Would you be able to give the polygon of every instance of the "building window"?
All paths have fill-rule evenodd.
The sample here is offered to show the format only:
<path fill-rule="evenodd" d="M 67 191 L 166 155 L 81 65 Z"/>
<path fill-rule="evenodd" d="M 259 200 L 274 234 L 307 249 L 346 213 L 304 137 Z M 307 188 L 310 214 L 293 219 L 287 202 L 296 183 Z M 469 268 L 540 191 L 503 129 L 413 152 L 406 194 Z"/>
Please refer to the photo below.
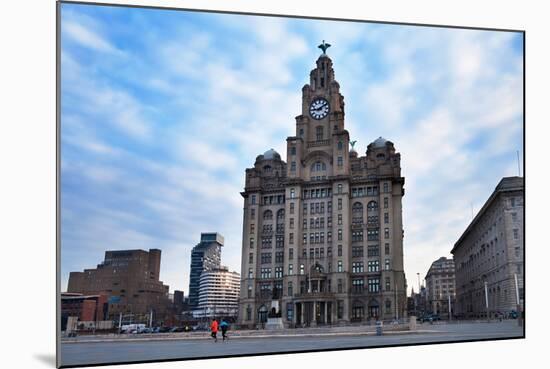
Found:
<path fill-rule="evenodd" d="M 391 282 L 390 277 L 386 277 L 385 280 L 385 289 L 386 291 L 390 291 L 391 289 Z"/>
<path fill-rule="evenodd" d="M 340 242 L 343 238 L 342 229 L 339 229 L 338 232 L 338 239 Z"/>
<path fill-rule="evenodd" d="M 249 263 L 252 264 L 253 262 L 253 253 L 249 253 Z"/>
<path fill-rule="evenodd" d="M 307 233 L 303 233 L 303 244 L 307 244 Z"/>
<path fill-rule="evenodd" d="M 385 228 L 384 231 L 384 236 L 387 240 L 390 236 L 389 228 Z"/>
<path fill-rule="evenodd" d="M 368 248 L 368 252 L 367 256 L 370 257 L 374 257 L 379 256 L 379 246 L 377 245 L 369 245 Z"/>
<path fill-rule="evenodd" d="M 378 210 L 378 206 L 377 202 L 373 200 L 374 201 L 370 201 L 367 205 L 367 212 L 373 212 Z"/>
<path fill-rule="evenodd" d="M 292 296 L 293 294 L 293 285 L 292 281 L 289 281 L 288 284 L 288 288 L 287 293 L 288 291 L 288 296 Z"/>
<path fill-rule="evenodd" d="M 250 298 L 252 298 L 252 286 L 250 285 L 248 285 L 247 297 Z"/>
<path fill-rule="evenodd" d="M 249 268 L 248 274 L 248 278 L 253 278 L 253 269 L 251 268 Z"/>
<path fill-rule="evenodd" d="M 363 246 L 353 246 L 352 249 L 352 257 L 363 257 L 364 255 Z"/>
<path fill-rule="evenodd" d="M 304 130 L 305 129 L 301 128 L 299 130 L 299 135 L 302 136 L 304 135 Z"/>
<path fill-rule="evenodd" d="M 362 241 L 363 239 L 363 231 L 361 230 L 357 230 L 359 231 L 353 231 L 352 234 L 352 242 Z"/>
<path fill-rule="evenodd" d="M 380 288 L 380 279 L 378 278 L 369 278 L 368 281 L 368 292 L 378 293 Z"/>
<path fill-rule="evenodd" d="M 300 275 L 303 275 L 304 273 L 304 264 L 300 264 Z"/>
<path fill-rule="evenodd" d="M 289 221 L 289 226 L 292 230 L 294 227 L 294 218 L 290 218 Z"/>
<path fill-rule="evenodd" d="M 387 314 L 391 313 L 392 312 L 391 307 L 391 302 L 390 300 L 386 300 L 385 303 L 385 309 Z"/>
<path fill-rule="evenodd" d="M 316 140 L 318 141 L 323 140 L 323 128 L 322 126 L 318 126 L 317 128 L 316 126 Z"/>
<path fill-rule="evenodd" d="M 272 260 L 272 254 L 270 253 L 261 253 L 261 264 L 270 264 Z"/>
<path fill-rule="evenodd" d="M 290 214 L 294 214 L 294 211 L 295 205 L 292 201 L 289 205 L 289 210 Z"/>
<path fill-rule="evenodd" d="M 272 220 L 273 216 L 273 214 L 271 210 L 267 210 L 265 211 L 264 211 L 263 215 L 263 219 L 266 220 Z"/>
<path fill-rule="evenodd" d="M 282 278 L 283 276 L 283 268 L 281 267 L 275 267 L 275 278 Z"/>
<path fill-rule="evenodd" d="M 389 213 L 384 213 L 384 222 L 385 224 L 389 224 Z"/>
<path fill-rule="evenodd" d="M 294 244 L 294 233 L 289 233 L 289 244 Z"/>
<path fill-rule="evenodd" d="M 307 205 L 305 202 L 303 205 L 303 215 L 307 215 L 307 208 L 308 210 Z"/>
<path fill-rule="evenodd" d="M 517 229 L 513 229 L 513 236 L 515 240 L 518 240 L 519 238 L 519 230 Z"/>
<path fill-rule="evenodd" d="M 338 279 L 338 283 L 337 288 L 338 293 L 342 293 L 343 291 L 343 283 L 342 279 Z"/>
<path fill-rule="evenodd" d="M 255 231 L 255 226 L 254 224 L 250 224 L 250 233 L 254 233 Z"/>
<path fill-rule="evenodd" d="M 340 139 L 340 141 L 338 141 L 338 147 L 337 145 L 339 151 L 343 150 L 343 143 Z"/>
<path fill-rule="evenodd" d="M 338 167 L 342 167 L 343 165 L 343 157 L 339 156 L 337 159 L 337 163 Z"/>
<path fill-rule="evenodd" d="M 377 260 L 370 260 L 372 261 L 368 261 L 368 272 L 378 272 L 379 270 L 379 261 Z"/>
<path fill-rule="evenodd" d="M 255 218 L 255 209 L 251 208 L 253 209 L 250 209 L 250 216 L 252 219 Z"/>
<path fill-rule="evenodd" d="M 342 260 L 338 260 L 338 272 L 343 272 L 343 264 Z"/>
<path fill-rule="evenodd" d="M 262 268 L 259 270 L 261 270 L 260 274 L 260 278 L 264 279 L 271 278 L 271 268 Z"/>
<path fill-rule="evenodd" d="M 251 195 L 251 204 L 254 205 L 256 204 L 256 195 Z"/>
<path fill-rule="evenodd" d="M 384 197 L 384 208 L 386 208 L 386 210 L 389 206 L 389 202 L 388 197 Z"/>
<path fill-rule="evenodd" d="M 389 243 L 385 243 L 385 254 L 388 255 L 390 254 L 390 245 Z"/>
<path fill-rule="evenodd" d="M 293 253 L 294 249 L 293 248 L 289 248 L 289 260 L 293 260 Z"/>
<path fill-rule="evenodd" d="M 254 247 L 254 237 L 251 237 L 250 240 L 250 249 L 253 249 Z"/>
<path fill-rule="evenodd" d="M 289 275 L 293 275 L 293 264 L 289 264 L 288 267 L 288 273 Z"/>
<path fill-rule="evenodd" d="M 359 225 L 363 224 L 363 205 L 359 202 L 357 202 L 353 204 L 352 209 L 352 223 L 355 224 Z"/>
<path fill-rule="evenodd" d="M 517 221 L 517 214 L 518 213 L 514 212 L 512 214 L 511 212 L 512 221 L 515 222 Z"/>
<path fill-rule="evenodd" d="M 249 304 L 246 309 L 246 320 L 251 320 L 252 310 Z"/>
<path fill-rule="evenodd" d="M 343 190 L 343 186 L 342 184 L 338 184 L 337 191 L 338 194 L 342 194 Z"/>
<path fill-rule="evenodd" d="M 376 229 L 367 229 L 367 240 L 371 241 L 375 241 L 379 239 L 379 231 L 376 227 Z"/>
<path fill-rule="evenodd" d="M 342 245 L 338 245 L 338 255 L 339 257 L 342 256 Z"/>
<path fill-rule="evenodd" d="M 290 198 L 295 198 L 295 190 L 296 189 L 292 188 L 290 190 Z"/>
<path fill-rule="evenodd" d="M 343 219 L 342 214 L 338 214 L 338 223 L 336 224 L 341 225 L 342 225 L 343 221 Z"/>
<path fill-rule="evenodd" d="M 515 207 L 516 205 L 516 199 L 514 198 L 510 198 L 510 205 L 511 207 Z"/>
<path fill-rule="evenodd" d="M 362 292 L 364 289 L 364 279 L 362 278 L 358 279 L 354 278 L 353 280 L 352 278 L 352 291 L 355 292 Z"/>
<path fill-rule="evenodd" d="M 278 263 L 283 263 L 284 257 L 284 252 L 282 251 L 280 251 L 275 253 L 275 262 Z"/>
<path fill-rule="evenodd" d="M 385 259 L 385 270 L 390 270 L 390 259 Z"/>
<path fill-rule="evenodd" d="M 290 154 L 292 155 L 296 155 L 296 147 L 294 146 L 293 145 L 290 149 Z"/>
<path fill-rule="evenodd" d="M 364 272 L 364 266 L 363 262 L 353 262 L 352 265 L 352 273 L 360 273 Z"/>
<path fill-rule="evenodd" d="M 332 241 L 332 232 L 330 231 L 328 232 L 327 233 L 327 243 L 331 243 Z"/>
<path fill-rule="evenodd" d="M 383 187 L 384 192 L 387 193 L 389 192 L 389 184 L 388 182 L 384 182 Z"/>
<path fill-rule="evenodd" d="M 332 257 L 332 247 L 330 246 L 328 247 L 327 248 L 327 257 Z"/>

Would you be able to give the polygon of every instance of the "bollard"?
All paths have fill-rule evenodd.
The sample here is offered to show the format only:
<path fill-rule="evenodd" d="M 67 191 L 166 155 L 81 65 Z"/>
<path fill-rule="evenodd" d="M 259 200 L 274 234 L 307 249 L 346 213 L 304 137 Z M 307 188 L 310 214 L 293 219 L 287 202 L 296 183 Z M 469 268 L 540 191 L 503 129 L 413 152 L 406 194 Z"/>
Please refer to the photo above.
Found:
<path fill-rule="evenodd" d="M 381 336 L 383 332 L 383 325 L 381 321 L 377 321 L 376 324 L 376 334 L 377 336 Z"/>

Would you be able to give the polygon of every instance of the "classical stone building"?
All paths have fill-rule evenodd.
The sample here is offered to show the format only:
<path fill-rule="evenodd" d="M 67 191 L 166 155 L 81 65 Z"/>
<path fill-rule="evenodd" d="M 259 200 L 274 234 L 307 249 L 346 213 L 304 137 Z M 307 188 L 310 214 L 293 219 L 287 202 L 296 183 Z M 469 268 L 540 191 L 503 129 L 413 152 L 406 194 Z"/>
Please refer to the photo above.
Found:
<path fill-rule="evenodd" d="M 455 267 L 453 259 L 449 259 L 445 257 L 441 257 L 432 263 L 425 277 L 427 290 L 428 310 L 432 313 L 439 314 L 442 319 L 449 319 L 449 301 L 451 305 L 451 315 L 455 310 L 454 306 L 456 294 L 455 293 Z"/>
<path fill-rule="evenodd" d="M 192 249 L 191 256 L 189 292 L 189 308 L 193 310 L 198 308 L 199 302 L 199 290 L 200 278 L 203 271 L 218 269 L 221 264 L 221 248 L 224 243 L 224 239 L 221 234 L 215 232 L 211 233 L 201 233 L 201 241 Z"/>
<path fill-rule="evenodd" d="M 287 138 L 286 163 L 273 148 L 257 157 L 253 167 L 246 170 L 244 205 L 241 287 L 239 310 L 239 323 L 243 326 L 254 327 L 264 323 L 273 306 L 278 306 L 286 326 L 306 326 L 343 323 L 373 319 L 392 319 L 403 316 L 406 309 L 406 284 L 403 269 L 403 243 L 402 202 L 404 179 L 401 175 L 400 158 L 392 142 L 379 137 L 367 147 L 366 156 L 360 156 L 350 145 L 349 133 L 344 126 L 344 100 L 334 74 L 332 61 L 323 51 L 310 75 L 310 82 L 303 87 L 300 114 L 296 118 L 296 135 Z"/>
<path fill-rule="evenodd" d="M 70 272 L 67 293 L 80 293 L 86 295 L 108 295 L 108 315 L 110 319 L 117 319 L 119 314 L 142 314 L 146 315 L 153 311 L 155 320 L 162 318 L 171 304 L 168 297 L 169 286 L 163 284 L 159 279 L 161 255 L 161 249 L 150 249 L 149 251 L 137 250 L 105 251 L 105 260 L 94 269 L 86 269 L 82 272 Z"/>
<path fill-rule="evenodd" d="M 499 183 L 489 198 L 453 247 L 452 252 L 456 268 L 456 289 L 457 297 L 456 310 L 458 314 L 467 317 L 485 317 L 487 312 L 485 290 L 487 285 L 488 314 L 493 315 L 498 312 L 506 313 L 517 309 L 518 302 L 523 306 L 524 256 L 524 179 L 520 177 L 505 177 Z"/>

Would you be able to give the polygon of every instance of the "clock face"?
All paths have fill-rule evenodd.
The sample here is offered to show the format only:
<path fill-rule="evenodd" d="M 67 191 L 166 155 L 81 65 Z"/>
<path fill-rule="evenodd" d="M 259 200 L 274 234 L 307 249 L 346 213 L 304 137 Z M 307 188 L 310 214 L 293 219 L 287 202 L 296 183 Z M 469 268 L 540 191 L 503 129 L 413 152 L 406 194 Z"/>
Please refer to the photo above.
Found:
<path fill-rule="evenodd" d="M 323 118 L 327 116 L 330 110 L 330 108 L 329 104 L 327 100 L 323 98 L 315 98 L 317 99 L 313 100 L 310 106 L 309 110 L 311 117 L 317 120 L 323 119 Z"/>

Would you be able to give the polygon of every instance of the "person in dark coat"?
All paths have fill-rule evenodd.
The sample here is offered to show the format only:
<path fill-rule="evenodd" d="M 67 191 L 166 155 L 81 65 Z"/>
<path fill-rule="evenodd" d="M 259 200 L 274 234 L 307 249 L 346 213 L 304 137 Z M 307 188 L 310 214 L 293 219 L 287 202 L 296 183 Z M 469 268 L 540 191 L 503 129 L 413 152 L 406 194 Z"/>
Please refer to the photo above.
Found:
<path fill-rule="evenodd" d="M 224 341 L 228 338 L 226 333 L 229 327 L 229 325 L 226 321 L 222 319 L 221 324 L 220 322 L 220 326 L 222 333 L 223 341 Z"/>

